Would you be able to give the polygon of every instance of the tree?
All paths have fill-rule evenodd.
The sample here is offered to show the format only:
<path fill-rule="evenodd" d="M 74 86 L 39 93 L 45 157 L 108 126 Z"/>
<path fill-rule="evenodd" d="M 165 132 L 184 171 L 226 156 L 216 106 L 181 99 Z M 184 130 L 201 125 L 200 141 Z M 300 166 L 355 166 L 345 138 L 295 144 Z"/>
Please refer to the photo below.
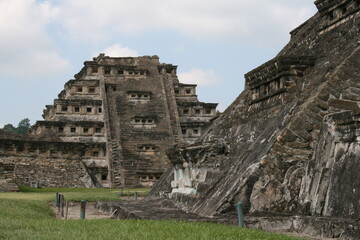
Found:
<path fill-rule="evenodd" d="M 7 124 L 3 127 L 3 131 L 4 130 L 11 132 L 14 132 L 15 134 L 16 128 L 11 124 Z"/>
<path fill-rule="evenodd" d="M 30 121 L 27 117 L 19 122 L 18 127 L 16 128 L 11 124 L 7 124 L 3 127 L 3 131 L 4 130 L 14 133 L 26 135 L 30 127 Z"/>
<path fill-rule="evenodd" d="M 17 133 L 20 134 L 27 134 L 28 131 L 30 127 L 30 120 L 28 118 L 24 118 L 26 119 L 21 120 L 18 125 L 17 129 Z"/>

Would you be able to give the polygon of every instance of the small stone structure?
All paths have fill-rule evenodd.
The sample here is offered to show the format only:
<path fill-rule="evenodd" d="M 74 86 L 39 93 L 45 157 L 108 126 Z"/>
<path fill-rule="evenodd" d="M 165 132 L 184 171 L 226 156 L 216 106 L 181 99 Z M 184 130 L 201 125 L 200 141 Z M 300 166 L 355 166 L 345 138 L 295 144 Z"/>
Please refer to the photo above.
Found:
<path fill-rule="evenodd" d="M 176 143 L 184 141 L 190 143 L 203 134 L 216 117 L 216 104 L 199 102 L 196 93 L 196 85 L 180 83 L 176 75 L 177 66 L 160 63 L 158 56 L 129 57 L 119 58 L 109 57 L 102 54 L 90 61 L 85 61 L 84 66 L 74 79 L 68 81 L 52 105 L 47 105 L 44 111 L 43 121 L 38 121 L 30 128 L 30 136 L 23 137 L 0 131 L 0 162 L 15 164 L 16 183 L 28 185 L 34 182 L 41 182 L 41 186 L 92 187 L 113 187 L 128 186 L 148 187 L 153 185 L 170 164 L 165 153 L 166 149 Z"/>

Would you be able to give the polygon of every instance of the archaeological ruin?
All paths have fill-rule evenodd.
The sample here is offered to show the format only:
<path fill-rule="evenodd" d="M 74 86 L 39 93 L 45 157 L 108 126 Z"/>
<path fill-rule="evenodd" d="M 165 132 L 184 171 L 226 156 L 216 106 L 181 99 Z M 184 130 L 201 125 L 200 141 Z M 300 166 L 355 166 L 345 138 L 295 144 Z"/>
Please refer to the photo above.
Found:
<path fill-rule="evenodd" d="M 101 55 L 92 61 L 86 62 L 84 68 L 67 83 L 57 99 L 44 110 L 44 121 L 37 122 L 31 129 L 31 135 L 24 137 L 0 132 L 0 171 L 6 173 L 0 180 L 0 184 L 9 183 L 14 189 L 14 184 L 29 184 L 37 179 L 47 186 L 100 186 L 107 187 L 130 186 L 149 186 L 156 181 L 149 195 L 144 201 L 109 203 L 98 203 L 97 207 L 103 211 L 116 212 L 114 218 L 169 219 L 218 222 L 236 224 L 236 204 L 242 202 L 246 226 L 273 231 L 289 231 L 318 236 L 345 239 L 360 239 L 360 162 L 360 0 L 316 0 L 317 13 L 290 33 L 291 40 L 275 57 L 245 75 L 245 89 L 220 116 L 216 118 L 216 104 L 198 102 L 195 91 L 195 85 L 181 84 L 176 77 L 176 66 L 159 63 L 159 57 L 113 58 Z"/>
<path fill-rule="evenodd" d="M 60 186 L 67 187 L 148 187 L 152 185 L 170 165 L 165 153 L 166 149 L 177 143 L 184 142 L 190 143 L 203 134 L 215 118 L 217 104 L 200 102 L 196 94 L 196 85 L 180 83 L 176 75 L 177 66 L 169 64 L 161 64 L 157 56 L 113 58 L 101 54 L 92 61 L 86 61 L 83 67 L 73 80 L 68 81 L 52 105 L 47 105 L 43 115 L 44 121 L 38 121 L 31 127 L 29 136 L 21 136 L 0 131 L 0 157 L 2 164 L 10 165 L 15 176 L 10 182 L 20 185 L 30 185 L 34 183 L 50 187 Z"/>
<path fill-rule="evenodd" d="M 291 40 L 276 57 L 246 74 L 245 89 L 239 96 L 211 126 L 209 130 L 192 145 L 178 144 L 167 152 L 174 169 L 163 175 L 150 194 L 151 198 L 164 198 L 172 201 L 179 208 L 191 213 L 213 218 L 220 215 L 234 214 L 237 202 L 243 202 L 244 211 L 248 216 L 248 226 L 272 230 L 289 230 L 318 235 L 348 239 L 360 239 L 360 188 L 359 163 L 360 151 L 360 107 L 360 0 L 318 0 L 314 2 L 318 10 L 317 14 L 291 32 Z M 265 216 L 274 216 L 266 220 Z"/>

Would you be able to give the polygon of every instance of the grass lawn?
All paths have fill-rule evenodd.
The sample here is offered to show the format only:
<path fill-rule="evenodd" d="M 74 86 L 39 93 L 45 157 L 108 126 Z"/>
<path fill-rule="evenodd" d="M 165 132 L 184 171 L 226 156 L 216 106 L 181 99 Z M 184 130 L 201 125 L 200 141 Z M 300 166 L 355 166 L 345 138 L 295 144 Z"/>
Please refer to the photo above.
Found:
<path fill-rule="evenodd" d="M 87 201 L 106 200 L 119 200 L 119 190 L 109 189 L 33 189 L 22 186 L 20 193 L 0 193 L 0 239 L 26 239 L 33 240 L 46 239 L 67 240 L 74 239 L 78 240 L 87 239 L 113 239 L 136 240 L 189 239 L 199 240 L 224 239 L 244 239 L 291 240 L 297 238 L 248 229 L 240 229 L 235 226 L 229 226 L 217 224 L 164 221 L 134 220 L 114 220 L 110 219 L 88 220 L 59 220 L 53 218 L 53 214 L 48 206 L 48 202 L 53 200 L 56 192 L 64 193 L 66 199 L 72 201 L 89 200 Z M 147 193 L 148 189 L 130 190 L 130 194 L 135 191 L 139 192 L 143 194 Z"/>

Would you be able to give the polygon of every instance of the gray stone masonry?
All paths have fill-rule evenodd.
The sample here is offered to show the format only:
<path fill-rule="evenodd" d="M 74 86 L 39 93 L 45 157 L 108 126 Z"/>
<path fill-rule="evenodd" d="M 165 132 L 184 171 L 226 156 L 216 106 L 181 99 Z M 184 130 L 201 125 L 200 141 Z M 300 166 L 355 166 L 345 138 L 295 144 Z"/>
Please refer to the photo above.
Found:
<path fill-rule="evenodd" d="M 346 238 L 353 231 L 357 232 L 351 239 L 358 239 L 359 227 L 350 228 L 360 218 L 359 197 L 360 179 L 358 175 L 360 154 L 359 150 L 360 62 L 360 0 L 319 0 L 315 2 L 319 10 L 317 14 L 291 32 L 291 40 L 276 57 L 245 75 L 246 81 L 245 89 L 238 97 L 210 127 L 207 132 L 192 145 L 178 144 L 167 152 L 173 166 L 154 187 L 149 197 L 162 197 L 173 200 L 177 206 L 185 211 L 209 217 L 235 212 L 236 203 L 242 202 L 247 216 L 276 216 L 281 215 L 296 216 L 308 216 L 313 219 L 326 218 L 325 231 L 332 232 L 331 227 L 334 222 L 345 224 L 344 230 L 333 234 L 334 237 Z M 266 220 L 261 227 L 271 230 L 271 221 Z M 304 221 L 309 228 L 313 221 Z"/>
<path fill-rule="evenodd" d="M 18 188 L 18 187 L 15 183 L 15 176 L 14 171 L 15 165 L 13 164 L 8 164 L 0 163 L 0 192 L 12 192 L 20 190 Z"/>

